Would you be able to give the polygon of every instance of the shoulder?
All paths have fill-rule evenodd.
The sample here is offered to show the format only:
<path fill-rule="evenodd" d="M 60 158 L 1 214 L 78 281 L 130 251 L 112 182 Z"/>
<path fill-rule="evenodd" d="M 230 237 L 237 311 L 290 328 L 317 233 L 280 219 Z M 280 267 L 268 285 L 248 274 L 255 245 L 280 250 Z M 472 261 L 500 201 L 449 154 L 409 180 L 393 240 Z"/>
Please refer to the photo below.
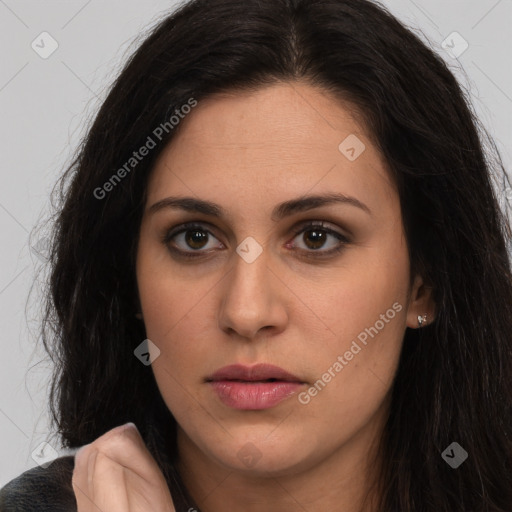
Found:
<path fill-rule="evenodd" d="M 68 455 L 53 460 L 50 465 L 45 468 L 39 466 L 26 471 L 6 484 L 0 491 L 0 512 L 77 512 L 77 505 L 71 481 L 74 467 L 74 455 Z"/>

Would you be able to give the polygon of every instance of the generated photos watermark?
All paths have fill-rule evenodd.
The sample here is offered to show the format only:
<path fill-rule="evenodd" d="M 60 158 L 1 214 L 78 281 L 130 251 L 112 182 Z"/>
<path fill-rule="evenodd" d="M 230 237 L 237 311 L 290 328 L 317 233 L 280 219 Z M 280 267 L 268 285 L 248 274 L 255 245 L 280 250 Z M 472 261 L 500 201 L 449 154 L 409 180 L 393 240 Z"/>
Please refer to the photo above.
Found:
<path fill-rule="evenodd" d="M 456 442 L 452 442 L 442 453 L 441 455 L 443 459 L 448 465 L 454 469 L 457 469 L 468 457 L 468 453 L 460 444 Z"/>
<path fill-rule="evenodd" d="M 194 98 L 189 98 L 186 103 L 179 108 L 175 109 L 175 115 L 170 116 L 169 120 L 162 123 L 153 129 L 152 133 L 147 137 L 146 141 L 137 151 L 133 151 L 132 156 L 100 187 L 96 187 L 93 192 L 94 197 L 99 200 L 103 199 L 146 157 L 157 144 L 163 140 L 164 134 L 169 134 L 180 122 L 198 103 Z"/>
<path fill-rule="evenodd" d="M 350 348 L 343 355 L 339 355 L 336 360 L 316 382 L 305 391 L 298 394 L 298 402 L 304 405 L 308 404 L 319 392 L 323 390 L 332 379 L 344 369 L 349 363 L 367 344 L 370 336 L 373 339 L 404 307 L 396 301 L 385 313 L 380 315 L 380 319 L 375 322 L 373 326 L 366 328 L 358 334 L 357 338 L 352 341 Z"/>

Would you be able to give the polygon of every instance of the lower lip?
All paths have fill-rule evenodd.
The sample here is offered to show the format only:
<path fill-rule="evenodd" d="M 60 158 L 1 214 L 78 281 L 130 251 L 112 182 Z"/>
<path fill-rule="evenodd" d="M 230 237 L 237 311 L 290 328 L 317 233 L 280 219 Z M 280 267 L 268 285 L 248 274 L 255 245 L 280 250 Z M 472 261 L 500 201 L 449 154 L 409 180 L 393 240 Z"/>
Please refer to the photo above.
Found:
<path fill-rule="evenodd" d="M 293 395 L 303 384 L 296 382 L 279 381 L 271 382 L 245 382 L 224 380 L 226 381 L 214 381 L 210 382 L 213 389 L 217 394 L 222 402 L 226 405 L 236 409 L 255 410 L 260 410 L 269 408 L 274 406 Z"/>

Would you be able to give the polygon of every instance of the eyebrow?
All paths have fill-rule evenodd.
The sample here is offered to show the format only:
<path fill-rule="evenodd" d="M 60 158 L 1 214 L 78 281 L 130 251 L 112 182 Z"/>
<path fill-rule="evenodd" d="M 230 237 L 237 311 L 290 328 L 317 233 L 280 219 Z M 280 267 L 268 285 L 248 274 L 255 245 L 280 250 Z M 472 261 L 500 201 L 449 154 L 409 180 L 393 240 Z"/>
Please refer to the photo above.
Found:
<path fill-rule="evenodd" d="M 342 204 L 356 207 L 366 212 L 367 214 L 372 215 L 371 211 L 364 203 L 353 197 L 337 193 L 331 193 L 329 194 L 304 196 L 283 202 L 274 207 L 271 218 L 276 221 L 300 212 L 306 211 L 326 205 L 335 204 Z M 226 210 L 218 204 L 208 201 L 191 197 L 167 197 L 155 203 L 148 209 L 148 213 L 152 214 L 167 208 L 179 209 L 195 213 L 201 213 L 210 216 L 220 218 L 227 215 Z"/>

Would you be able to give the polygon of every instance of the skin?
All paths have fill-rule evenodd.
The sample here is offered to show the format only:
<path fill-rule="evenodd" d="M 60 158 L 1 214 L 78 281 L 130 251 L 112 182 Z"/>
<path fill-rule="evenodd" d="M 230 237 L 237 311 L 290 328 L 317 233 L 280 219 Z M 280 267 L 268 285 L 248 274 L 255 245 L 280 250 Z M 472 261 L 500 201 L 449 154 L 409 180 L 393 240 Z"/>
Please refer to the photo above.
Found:
<path fill-rule="evenodd" d="M 138 512 L 153 510 L 164 512 L 176 512 L 164 477 L 155 461 L 149 452 L 137 428 L 132 424 L 125 424 L 112 429 L 91 443 L 80 448 L 76 454 L 72 479 L 72 486 L 76 499 L 78 512 Z"/>
<path fill-rule="evenodd" d="M 304 82 L 269 85 L 256 91 L 216 95 L 200 102 L 180 124 L 177 134 L 159 158 L 149 179 L 146 209 L 142 220 L 137 257 L 137 278 L 143 319 L 148 337 L 161 351 L 151 365 L 161 393 L 178 424 L 179 469 L 189 490 L 203 512 L 328 510 L 359 511 L 380 466 L 376 446 L 388 411 L 391 386 L 397 367 L 405 329 L 418 327 L 418 315 L 427 314 L 430 322 L 435 312 L 430 293 L 419 275 L 410 280 L 410 265 L 397 191 L 384 161 L 350 105 Z M 304 393 L 331 369 L 331 380 L 305 404 L 295 394 L 269 409 L 255 411 L 237 410 L 223 404 L 204 379 L 227 364 L 251 365 L 262 362 L 274 364 L 301 378 Z M 350 204 L 329 204 L 276 220 L 270 215 L 276 204 L 306 195 L 340 193 L 364 203 L 371 213 Z M 151 209 L 152 205 L 170 196 L 193 197 L 218 203 L 227 213 L 220 218 L 173 208 Z M 344 355 L 359 334 L 379 321 L 395 303 L 401 307 L 350 361 Z M 308 221 L 325 221 L 325 227 L 347 237 L 341 252 L 324 257 L 320 254 L 340 245 L 336 237 L 326 233 L 319 243 L 310 228 L 295 234 Z M 189 222 L 201 223 L 206 240 L 189 246 L 184 234 L 162 241 L 172 229 Z M 348 135 L 356 135 L 367 148 L 352 162 L 337 148 Z M 253 237 L 263 250 L 250 264 L 235 251 L 246 237 Z M 176 256 L 171 247 L 201 256 L 189 260 Z M 343 356 L 343 369 L 332 375 L 337 356 Z M 250 466 L 240 455 L 248 453 L 254 457 Z M 377 510 L 369 498 L 363 510 Z"/>

